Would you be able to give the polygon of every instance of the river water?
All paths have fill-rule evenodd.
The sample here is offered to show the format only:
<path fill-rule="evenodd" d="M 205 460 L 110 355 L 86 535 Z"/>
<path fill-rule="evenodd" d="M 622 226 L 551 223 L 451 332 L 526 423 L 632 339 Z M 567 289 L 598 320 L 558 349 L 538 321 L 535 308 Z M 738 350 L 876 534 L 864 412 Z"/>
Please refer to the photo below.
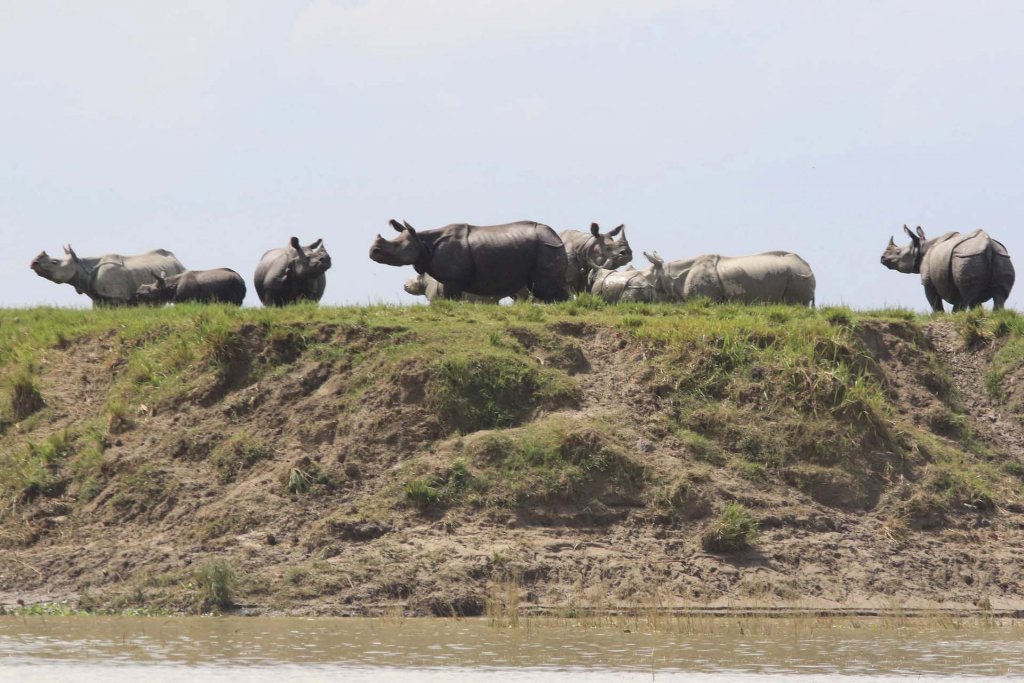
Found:
<path fill-rule="evenodd" d="M 515 628 L 481 619 L 184 618 L 0 616 L 0 681 L 113 683 L 231 681 L 286 683 L 293 681 L 524 681 L 615 681 L 765 682 L 834 680 L 853 681 L 1024 680 L 1024 625 L 1018 623 L 929 625 L 912 621 L 775 619 L 756 621 L 728 620 L 666 622 L 651 630 L 640 622 L 605 622 L 597 624 L 541 619 L 522 621 Z"/>

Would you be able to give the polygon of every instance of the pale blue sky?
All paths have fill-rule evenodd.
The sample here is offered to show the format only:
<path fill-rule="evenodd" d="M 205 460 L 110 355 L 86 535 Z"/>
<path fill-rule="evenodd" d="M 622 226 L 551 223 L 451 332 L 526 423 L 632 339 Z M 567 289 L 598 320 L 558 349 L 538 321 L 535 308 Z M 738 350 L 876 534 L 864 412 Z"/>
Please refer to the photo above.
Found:
<path fill-rule="evenodd" d="M 254 304 L 251 276 L 259 255 L 297 235 L 305 243 L 322 236 L 334 260 L 323 304 L 414 301 L 400 287 L 412 271 L 373 263 L 366 256 L 372 239 L 395 217 L 425 229 L 459 221 L 484 224 L 530 219 L 561 229 L 625 223 L 635 253 L 655 249 L 668 259 L 712 252 L 735 255 L 782 248 L 801 253 L 817 272 L 819 305 L 927 307 L 918 279 L 884 270 L 878 259 L 889 237 L 907 223 L 931 234 L 982 227 L 1024 259 L 1024 1 L 638 0 L 370 0 L 266 2 L 223 0 L 156 2 L 2 0 L 0 15 L 0 306 L 89 305 L 89 300 L 33 274 L 27 264 L 43 248 L 54 255 L 69 241 L 81 256 L 169 248 L 190 268 L 232 267 L 246 277 Z M 1020 309 L 1016 290 L 1007 304 Z"/>

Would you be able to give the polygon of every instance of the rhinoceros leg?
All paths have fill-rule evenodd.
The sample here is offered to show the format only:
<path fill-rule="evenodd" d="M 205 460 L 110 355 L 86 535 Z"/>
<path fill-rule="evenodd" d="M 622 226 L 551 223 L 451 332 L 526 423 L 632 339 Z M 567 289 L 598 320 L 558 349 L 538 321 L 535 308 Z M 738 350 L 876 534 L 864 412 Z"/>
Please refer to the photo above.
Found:
<path fill-rule="evenodd" d="M 934 312 L 944 312 L 943 303 L 942 299 L 937 290 L 932 284 L 926 284 L 924 287 L 926 297 Z"/>

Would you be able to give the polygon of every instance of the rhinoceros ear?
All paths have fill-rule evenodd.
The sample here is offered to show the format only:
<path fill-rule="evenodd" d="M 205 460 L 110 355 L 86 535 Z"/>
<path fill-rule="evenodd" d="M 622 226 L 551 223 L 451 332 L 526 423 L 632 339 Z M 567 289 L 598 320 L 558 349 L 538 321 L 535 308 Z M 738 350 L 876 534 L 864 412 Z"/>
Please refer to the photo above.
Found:
<path fill-rule="evenodd" d="M 660 268 L 664 263 L 662 258 L 654 251 L 652 255 L 646 252 L 643 252 L 644 255 L 650 263 Z"/>
<path fill-rule="evenodd" d="M 916 232 L 920 239 L 923 241 L 927 239 L 925 235 L 925 233 L 921 227 L 922 226 L 917 226 L 916 228 Z"/>
<path fill-rule="evenodd" d="M 599 226 L 596 222 L 592 222 L 591 227 L 591 231 L 592 235 L 596 237 L 599 236 Z"/>
<path fill-rule="evenodd" d="M 623 232 L 623 240 L 624 238 L 624 228 L 625 228 L 624 224 L 621 224 L 613 230 L 608 234 L 612 237 L 616 237 L 620 232 Z"/>
<path fill-rule="evenodd" d="M 408 222 L 403 220 L 403 224 L 405 228 L 406 232 L 407 230 L 410 235 L 415 235 L 416 231 Z"/>
<path fill-rule="evenodd" d="M 904 224 L 904 230 L 910 238 L 915 246 L 919 244 L 920 238 L 915 234 Z"/>
<path fill-rule="evenodd" d="M 71 257 L 71 259 L 77 261 L 78 257 L 70 245 L 69 243 L 68 245 L 64 247 L 64 250 L 67 255 Z"/>
<path fill-rule="evenodd" d="M 297 237 L 292 236 L 289 243 L 291 247 L 297 250 L 301 250 L 301 246 Z"/>
<path fill-rule="evenodd" d="M 310 251 L 315 251 L 322 248 L 323 239 L 319 238 L 307 247 Z"/>
<path fill-rule="evenodd" d="M 401 233 L 405 231 L 404 226 L 395 219 L 390 219 L 389 223 L 393 228 L 396 231 Z"/>

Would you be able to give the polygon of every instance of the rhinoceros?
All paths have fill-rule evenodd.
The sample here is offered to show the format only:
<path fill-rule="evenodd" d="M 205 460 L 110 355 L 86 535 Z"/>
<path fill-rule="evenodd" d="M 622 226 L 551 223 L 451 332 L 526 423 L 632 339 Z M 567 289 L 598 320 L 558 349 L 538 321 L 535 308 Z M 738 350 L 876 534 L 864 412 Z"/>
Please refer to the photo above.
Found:
<path fill-rule="evenodd" d="M 323 240 L 319 239 L 307 246 L 301 246 L 297 238 L 292 237 L 288 246 L 269 250 L 262 257 L 255 270 L 254 283 L 259 298 L 265 306 L 282 306 L 303 300 L 320 301 L 326 286 L 326 272 L 331 266 L 331 259 L 323 244 Z"/>
<path fill-rule="evenodd" d="M 797 254 L 784 251 L 773 251 L 749 256 L 727 257 L 711 254 L 665 263 L 657 253 L 646 255 L 652 263 L 658 284 L 658 294 L 671 301 L 684 301 L 692 297 L 706 297 L 715 301 L 734 301 L 748 303 L 777 303 L 814 305 L 816 281 L 810 266 Z"/>
<path fill-rule="evenodd" d="M 391 220 L 390 224 L 401 235 L 393 240 L 386 240 L 378 234 L 371 247 L 369 257 L 376 262 L 396 266 L 413 265 L 417 273 L 426 273 L 444 285 L 444 298 L 459 299 L 464 293 L 500 298 L 513 295 L 525 287 L 540 301 L 560 301 L 569 298 L 566 283 L 567 258 L 561 239 L 548 225 L 527 221 L 491 226 L 455 224 L 435 229 L 416 231 L 411 225 Z"/>
<path fill-rule="evenodd" d="M 178 274 L 186 269 L 170 251 L 159 249 L 136 255 L 109 254 L 97 257 L 78 257 L 70 245 L 64 247 L 65 257 L 53 258 L 43 251 L 30 263 L 30 268 L 40 276 L 57 283 L 71 284 L 79 294 L 85 294 L 91 298 L 94 306 L 110 305 L 114 306 L 131 304 L 136 291 L 142 285 L 154 282 L 161 273 Z"/>
<path fill-rule="evenodd" d="M 610 303 L 627 302 L 652 302 L 660 300 L 657 291 L 657 282 L 653 266 L 642 270 L 630 268 L 623 271 L 601 268 L 591 271 L 589 278 L 589 292 Z"/>
<path fill-rule="evenodd" d="M 430 302 L 445 298 L 445 290 L 442 284 L 429 275 L 422 273 L 410 278 L 404 283 L 403 288 L 408 294 L 415 296 L 424 296 Z M 498 303 L 499 299 L 495 297 L 487 297 L 464 293 L 463 298 L 468 301 L 483 303 Z"/>
<path fill-rule="evenodd" d="M 560 234 L 568 260 L 566 280 L 570 293 L 580 293 L 588 290 L 590 274 L 600 268 L 614 270 L 629 263 L 632 259 L 632 253 L 625 234 L 625 226 L 621 225 L 607 233 L 601 234 L 597 223 L 592 223 L 590 233 L 574 230 L 566 230 Z M 622 236 L 618 241 L 613 238 L 621 232 Z"/>
<path fill-rule="evenodd" d="M 892 237 L 881 257 L 882 266 L 903 273 L 920 273 L 926 297 L 934 312 L 943 312 L 943 300 L 952 304 L 953 312 L 976 307 L 991 299 L 995 310 L 1002 309 L 1014 283 L 1015 272 L 1006 248 L 981 229 L 965 235 L 958 232 L 952 232 L 929 240 L 919 225 L 914 234 L 905 224 L 903 228 L 912 241 L 907 247 L 898 247 Z"/>
<path fill-rule="evenodd" d="M 136 292 L 134 302 L 152 304 L 172 302 L 176 303 L 193 302 L 229 303 L 241 306 L 246 293 L 246 286 L 243 278 L 236 272 L 227 268 L 206 270 L 187 270 L 182 273 L 165 277 L 163 272 L 154 283 L 141 285 Z"/>

